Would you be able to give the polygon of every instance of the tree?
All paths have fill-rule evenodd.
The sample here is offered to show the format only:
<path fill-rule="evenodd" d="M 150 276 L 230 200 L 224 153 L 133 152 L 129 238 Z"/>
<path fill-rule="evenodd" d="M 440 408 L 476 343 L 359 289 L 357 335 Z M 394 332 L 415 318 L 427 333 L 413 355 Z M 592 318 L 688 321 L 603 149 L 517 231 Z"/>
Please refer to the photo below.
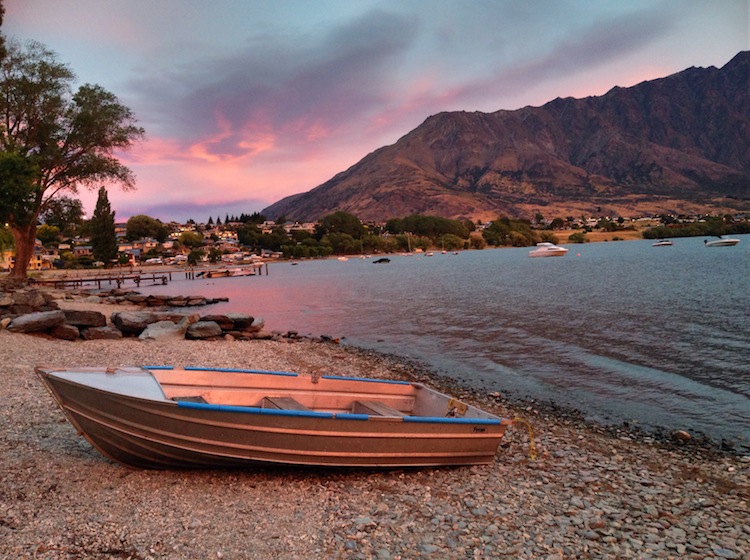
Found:
<path fill-rule="evenodd" d="M 126 238 L 129 242 L 144 238 L 153 238 L 162 243 L 166 240 L 169 234 L 167 227 L 159 220 L 146 215 L 138 215 L 130 217 L 126 223 Z"/>
<path fill-rule="evenodd" d="M 364 227 L 360 220 L 355 216 L 346 212 L 338 211 L 323 218 L 320 223 L 316 226 L 316 238 L 321 239 L 325 234 L 338 233 L 346 234 L 355 239 L 361 239 L 364 233 Z"/>
<path fill-rule="evenodd" d="M 563 229 L 565 226 L 565 221 L 561 218 L 558 217 L 554 218 L 550 224 L 550 229 Z"/>
<path fill-rule="evenodd" d="M 531 229 L 530 224 L 527 220 L 515 219 L 507 217 L 499 217 L 483 230 L 482 235 L 486 242 L 491 245 L 496 245 L 529 246 L 533 245 L 538 241 L 536 233 Z"/>
<path fill-rule="evenodd" d="M 256 246 L 261 236 L 261 231 L 254 225 L 248 224 L 244 224 L 237 228 L 238 241 L 243 245 L 250 246 Z"/>
<path fill-rule="evenodd" d="M 129 149 L 145 132 L 136 126 L 133 114 L 111 93 L 96 85 L 84 84 L 73 93 L 72 86 L 75 76 L 68 66 L 59 62 L 55 54 L 39 43 L 31 42 L 24 47 L 13 41 L 7 45 L 0 70 L 0 176 L 4 216 L 12 230 L 16 247 L 16 260 L 11 276 L 25 278 L 33 250 L 38 218 L 55 196 L 65 192 L 77 193 L 78 186 L 93 188 L 95 184 L 115 182 L 126 188 L 134 188 L 134 175 L 114 156 L 115 152 Z M 14 167 L 19 171 L 18 175 L 9 176 L 9 171 Z"/>
<path fill-rule="evenodd" d="M 208 256 L 209 262 L 213 264 L 217 263 L 221 258 L 222 254 L 222 251 L 214 247 L 212 247 L 209 251 Z"/>
<path fill-rule="evenodd" d="M 0 61 L 4 58 L 6 54 L 5 39 L 1 34 L 0 36 Z M 0 1 L 0 26 L 1 28 L 4 17 L 5 9 L 3 5 L 1 0 Z"/>
<path fill-rule="evenodd" d="M 430 216 L 416 214 L 401 218 L 391 219 L 386 222 L 386 230 L 393 234 L 410 233 L 416 235 L 429 237 L 435 244 L 444 235 L 451 234 L 464 239 L 468 238 L 469 234 L 469 229 L 466 224 L 458 220 L 453 220 L 436 216 Z"/>
<path fill-rule="evenodd" d="M 37 228 L 36 237 L 45 246 L 59 241 L 60 233 L 60 229 L 56 226 L 52 226 L 44 224 Z"/>
<path fill-rule="evenodd" d="M 41 213 L 40 218 L 46 225 L 57 227 L 64 235 L 73 236 L 82 224 L 83 220 L 83 207 L 80 200 L 69 197 L 62 196 L 50 200 L 45 210 Z"/>
<path fill-rule="evenodd" d="M 203 236 L 200 233 L 192 231 L 187 231 L 180 234 L 179 238 L 179 242 L 183 245 L 189 248 L 194 249 L 203 246 L 204 242 Z"/>
<path fill-rule="evenodd" d="M 0 199 L 2 203 L 0 207 L 0 221 L 11 225 L 18 224 L 25 226 L 31 224 L 36 225 L 34 216 L 30 209 L 36 197 L 34 182 L 39 171 L 30 162 L 18 153 L 0 151 Z M 32 233 L 36 233 L 35 226 Z"/>
<path fill-rule="evenodd" d="M 97 201 L 93 215 L 90 224 L 92 251 L 95 260 L 104 262 L 106 267 L 110 267 L 112 263 L 117 257 L 117 239 L 115 229 L 115 212 L 111 210 L 111 206 L 107 194 L 106 187 L 100 187 Z"/>

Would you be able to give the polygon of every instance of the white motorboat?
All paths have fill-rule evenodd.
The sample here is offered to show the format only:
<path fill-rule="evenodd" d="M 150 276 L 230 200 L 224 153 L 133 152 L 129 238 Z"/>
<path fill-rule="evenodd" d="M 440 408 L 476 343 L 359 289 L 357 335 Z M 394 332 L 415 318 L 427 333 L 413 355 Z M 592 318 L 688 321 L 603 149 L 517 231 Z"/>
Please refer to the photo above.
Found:
<path fill-rule="evenodd" d="M 529 253 L 529 257 L 544 257 L 563 256 L 568 253 L 568 248 L 561 247 L 549 242 L 542 242 L 537 244 L 536 249 L 531 250 Z"/>
<path fill-rule="evenodd" d="M 672 246 L 673 244 L 674 243 L 670 240 L 663 239 L 659 239 L 652 244 L 653 247 Z"/>
<path fill-rule="evenodd" d="M 721 247 L 732 246 L 737 245 L 740 241 L 739 239 L 722 236 L 718 236 L 717 235 L 718 239 L 709 241 L 704 239 L 704 243 L 706 247 Z"/>

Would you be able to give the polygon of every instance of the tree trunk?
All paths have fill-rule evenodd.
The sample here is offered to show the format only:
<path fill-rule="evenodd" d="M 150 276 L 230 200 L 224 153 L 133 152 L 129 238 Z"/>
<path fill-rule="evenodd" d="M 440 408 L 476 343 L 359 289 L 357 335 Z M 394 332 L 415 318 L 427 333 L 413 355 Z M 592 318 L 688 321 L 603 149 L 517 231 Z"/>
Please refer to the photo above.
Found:
<path fill-rule="evenodd" d="M 28 266 L 33 254 L 36 236 L 36 220 L 33 220 L 31 224 L 19 226 L 17 225 L 11 225 L 11 227 L 15 243 L 15 262 L 9 277 L 25 279 L 27 275 Z"/>

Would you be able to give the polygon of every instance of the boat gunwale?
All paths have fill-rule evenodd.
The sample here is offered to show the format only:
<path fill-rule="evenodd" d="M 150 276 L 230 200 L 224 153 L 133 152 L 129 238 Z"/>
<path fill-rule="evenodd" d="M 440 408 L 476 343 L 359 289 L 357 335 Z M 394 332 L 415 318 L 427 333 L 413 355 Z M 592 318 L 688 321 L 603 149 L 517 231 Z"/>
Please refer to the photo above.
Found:
<path fill-rule="evenodd" d="M 177 367 L 169 365 L 164 365 L 150 366 L 140 366 L 145 370 L 166 371 L 183 369 L 185 371 L 208 371 L 226 373 L 243 373 L 265 375 L 274 375 L 288 377 L 300 377 L 300 374 L 292 372 L 252 369 L 230 368 L 218 368 L 195 366 L 191 366 Z M 421 385 L 406 381 L 349 376 L 321 375 L 320 378 L 330 380 L 355 381 L 401 385 Z"/>
<path fill-rule="evenodd" d="M 458 424 L 499 425 L 503 423 L 503 418 L 499 417 L 493 418 L 470 418 L 423 416 L 386 417 L 375 415 L 294 410 L 274 409 L 269 409 L 258 407 L 205 403 L 186 401 L 176 401 L 177 407 L 198 410 L 207 410 L 221 412 L 230 412 L 252 414 L 330 419 L 365 421 L 375 419 L 386 419 L 398 422 Z"/>

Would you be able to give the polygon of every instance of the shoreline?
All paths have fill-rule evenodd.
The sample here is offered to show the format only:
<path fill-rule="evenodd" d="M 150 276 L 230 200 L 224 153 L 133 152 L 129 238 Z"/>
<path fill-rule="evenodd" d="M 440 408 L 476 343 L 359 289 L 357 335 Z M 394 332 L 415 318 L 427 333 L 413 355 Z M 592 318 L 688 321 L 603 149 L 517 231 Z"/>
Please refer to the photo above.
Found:
<path fill-rule="evenodd" d="M 514 408 L 504 399 L 459 388 L 414 360 L 343 345 L 307 342 L 237 341 L 139 341 L 135 339 L 69 342 L 0 330 L 0 399 L 0 442 L 0 557 L 34 559 L 129 557 L 134 559 L 181 558 L 287 559 L 300 558 L 457 559 L 510 557 L 519 559 L 618 558 L 743 558 L 750 546 L 750 524 L 737 524 L 750 500 L 750 459 L 671 448 L 596 429 L 539 407 Z M 505 417 L 521 416 L 532 424 L 537 460 L 529 459 L 529 434 L 523 425 L 511 425 L 491 465 L 471 467 L 380 470 L 315 469 L 262 467 L 240 471 L 150 471 L 125 468 L 102 457 L 67 421 L 32 369 L 38 365 L 130 365 L 162 363 L 283 370 L 423 381 Z"/>
<path fill-rule="evenodd" d="M 663 427 L 644 428 L 626 423 L 607 423 L 587 418 L 584 412 L 574 407 L 565 405 L 550 399 L 541 400 L 508 392 L 490 393 L 469 387 L 446 375 L 442 375 L 427 364 L 415 358 L 349 344 L 344 337 L 341 341 L 341 348 L 367 359 L 392 363 L 412 380 L 429 384 L 445 393 L 468 395 L 484 408 L 495 405 L 516 410 L 533 410 L 535 414 L 542 414 L 560 421 L 565 421 L 577 426 L 609 434 L 615 437 L 629 438 L 649 445 L 656 444 L 678 452 L 683 451 L 690 454 L 722 455 L 739 457 L 750 456 L 750 449 L 742 446 L 735 447 L 732 442 L 711 438 L 710 434 L 696 431 L 689 432 Z M 63 289 L 45 289 L 55 297 L 60 309 L 101 312 L 106 318 L 107 324 L 111 324 L 111 313 L 116 312 L 145 310 L 142 306 L 124 303 L 113 304 L 104 302 L 92 303 L 84 300 L 89 295 L 96 295 L 94 291 L 84 289 L 73 292 Z M 257 341 L 247 341 L 251 344 Z"/>

